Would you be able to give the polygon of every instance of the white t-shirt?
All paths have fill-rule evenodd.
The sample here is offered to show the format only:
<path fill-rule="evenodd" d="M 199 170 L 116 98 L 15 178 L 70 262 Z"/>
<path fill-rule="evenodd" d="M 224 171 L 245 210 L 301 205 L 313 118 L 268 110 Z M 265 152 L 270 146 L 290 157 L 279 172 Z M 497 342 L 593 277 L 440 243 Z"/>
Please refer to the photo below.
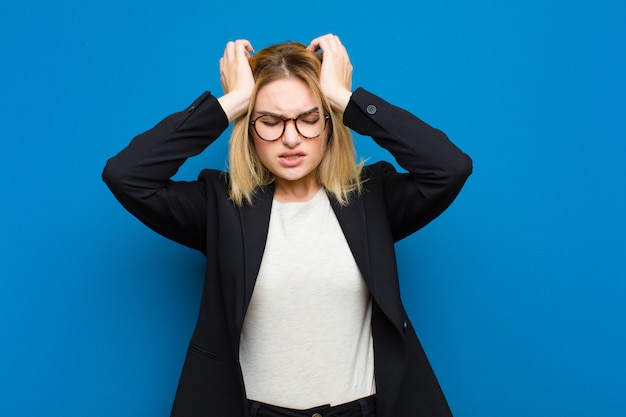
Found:
<path fill-rule="evenodd" d="M 337 405 L 375 394 L 374 362 L 371 323 L 372 302 L 368 289 L 361 275 L 323 188 L 310 201 L 283 203 L 273 200 L 267 243 L 251 301 L 244 322 L 239 354 L 247 396 L 250 399 L 288 408 L 303 409 L 325 404 Z"/>

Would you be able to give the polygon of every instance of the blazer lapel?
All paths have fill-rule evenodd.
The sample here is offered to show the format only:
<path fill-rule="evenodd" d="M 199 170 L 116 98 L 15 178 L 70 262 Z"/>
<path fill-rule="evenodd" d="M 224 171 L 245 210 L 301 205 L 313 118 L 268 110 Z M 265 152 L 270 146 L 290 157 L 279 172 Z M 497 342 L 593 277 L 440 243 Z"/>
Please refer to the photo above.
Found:
<path fill-rule="evenodd" d="M 332 195 L 329 195 L 329 199 L 344 235 L 356 262 L 363 277 L 371 291 L 373 283 L 371 279 L 371 273 L 370 258 L 368 248 L 367 228 L 364 202 L 362 198 L 354 198 L 349 205 L 345 206 L 340 205 Z"/>
<path fill-rule="evenodd" d="M 243 240 L 245 278 L 245 300 L 244 309 L 246 309 L 251 298 L 256 280 L 260 267 L 267 239 L 271 210 L 274 192 L 274 185 L 271 184 L 258 190 L 253 199 L 253 205 L 247 205 L 240 208 L 240 215 Z M 244 323 L 239 323 L 240 326 Z"/>
<path fill-rule="evenodd" d="M 330 201 L 352 253 L 372 296 L 382 310 L 387 316 L 398 332 L 403 333 L 402 321 L 396 301 L 399 297 L 398 288 L 394 286 L 395 280 L 391 279 L 395 273 L 391 266 L 395 266 L 395 256 L 392 252 L 389 259 L 381 259 L 377 253 L 379 261 L 377 265 L 372 265 L 373 257 L 370 252 L 370 247 L 376 247 L 375 243 L 370 245 L 370 231 L 367 222 L 365 197 L 355 198 L 346 206 L 341 206 L 333 197 L 329 196 Z"/>

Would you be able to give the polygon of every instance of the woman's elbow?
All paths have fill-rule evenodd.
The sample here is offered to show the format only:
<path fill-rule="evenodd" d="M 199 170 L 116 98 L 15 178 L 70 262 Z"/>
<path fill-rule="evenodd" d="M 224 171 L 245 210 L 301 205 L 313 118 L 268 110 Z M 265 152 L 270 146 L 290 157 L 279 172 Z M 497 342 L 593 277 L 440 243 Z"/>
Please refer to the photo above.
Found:
<path fill-rule="evenodd" d="M 107 162 L 105 166 L 101 175 L 102 179 L 104 182 L 114 195 L 118 195 L 123 193 L 127 182 L 126 177 L 123 170 L 115 163 L 115 158 L 110 158 Z"/>
<path fill-rule="evenodd" d="M 448 173 L 449 177 L 453 183 L 463 185 L 471 174 L 473 170 L 473 161 L 468 155 L 464 153 L 460 153 L 459 157 L 455 159 L 455 162 L 448 167 Z"/>

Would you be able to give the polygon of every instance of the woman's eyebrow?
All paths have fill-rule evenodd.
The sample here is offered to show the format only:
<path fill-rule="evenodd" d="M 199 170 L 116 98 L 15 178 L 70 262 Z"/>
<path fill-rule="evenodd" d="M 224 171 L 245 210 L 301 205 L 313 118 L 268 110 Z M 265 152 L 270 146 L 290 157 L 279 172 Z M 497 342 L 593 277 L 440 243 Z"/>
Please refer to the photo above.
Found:
<path fill-rule="evenodd" d="M 278 113 L 262 110 L 255 110 L 254 114 L 261 116 L 266 115 L 281 117 L 284 117 L 284 115 L 280 113 Z M 316 106 L 308 110 L 306 110 L 300 113 L 295 117 L 297 117 L 300 115 L 319 111 L 319 108 L 320 107 Z"/>

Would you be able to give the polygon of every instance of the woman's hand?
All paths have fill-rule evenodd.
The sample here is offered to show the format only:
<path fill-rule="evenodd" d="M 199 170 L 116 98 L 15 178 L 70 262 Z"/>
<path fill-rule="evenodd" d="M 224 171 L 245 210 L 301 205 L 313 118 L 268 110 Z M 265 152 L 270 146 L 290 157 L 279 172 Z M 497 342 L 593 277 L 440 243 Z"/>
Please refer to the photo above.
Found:
<path fill-rule="evenodd" d="M 220 61 L 220 79 L 222 87 L 224 91 L 224 95 L 218 99 L 230 122 L 243 115 L 247 110 L 249 102 L 255 83 L 249 63 L 250 53 L 254 51 L 250 42 L 244 39 L 240 40 L 228 42 L 225 48 L 224 54 Z"/>
<path fill-rule="evenodd" d="M 337 36 L 332 34 L 328 34 L 312 40 L 307 49 L 316 52 L 321 50 L 323 55 L 320 79 L 322 90 L 330 102 L 332 107 L 338 112 L 343 113 L 349 102 L 352 92 L 352 66 L 347 51 Z"/>

